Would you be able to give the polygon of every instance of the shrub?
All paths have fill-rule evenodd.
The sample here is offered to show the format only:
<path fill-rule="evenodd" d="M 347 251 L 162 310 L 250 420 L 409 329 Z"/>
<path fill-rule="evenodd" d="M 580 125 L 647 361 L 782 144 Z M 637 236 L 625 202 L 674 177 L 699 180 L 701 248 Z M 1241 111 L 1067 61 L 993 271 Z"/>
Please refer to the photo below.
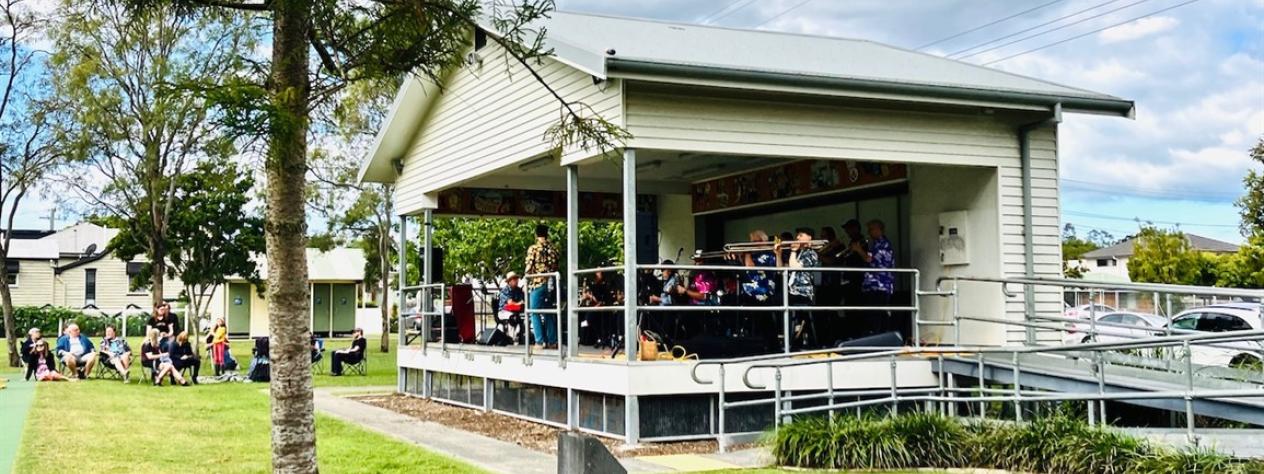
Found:
<path fill-rule="evenodd" d="M 1056 415 L 1027 423 L 988 422 L 964 423 L 958 419 L 929 414 L 913 414 L 892 418 L 856 417 L 836 417 L 833 421 L 820 417 L 799 420 L 783 426 L 770 437 L 774 456 L 780 464 L 809 468 L 854 469 L 959 468 L 990 468 L 1021 472 L 1053 472 L 1075 474 L 1181 473 L 1185 474 L 1217 472 L 1264 474 L 1264 462 L 1238 460 L 1208 449 L 1178 450 L 1157 447 L 1144 440 L 1107 428 L 1089 426 L 1076 419 Z"/>
<path fill-rule="evenodd" d="M 14 315 L 17 335 L 24 336 L 31 327 L 39 328 L 45 337 L 55 337 L 59 335 L 58 328 L 61 321 L 68 323 L 73 322 L 79 325 L 82 333 L 93 338 L 103 336 L 106 325 L 113 325 L 121 331 L 120 318 L 116 318 L 103 316 L 87 315 L 72 309 L 52 306 L 42 307 L 24 306 L 14 308 Z M 140 315 L 133 315 L 127 319 L 127 335 L 139 335 L 143 332 L 146 318 Z"/>

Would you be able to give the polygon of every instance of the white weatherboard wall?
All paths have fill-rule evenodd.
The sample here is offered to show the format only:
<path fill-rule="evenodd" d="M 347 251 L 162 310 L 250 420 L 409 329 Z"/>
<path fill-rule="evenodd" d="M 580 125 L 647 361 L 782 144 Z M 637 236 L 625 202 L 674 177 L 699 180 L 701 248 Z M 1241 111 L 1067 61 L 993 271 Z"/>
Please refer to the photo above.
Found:
<path fill-rule="evenodd" d="M 678 94 L 670 92 L 640 90 L 634 85 L 628 89 L 625 112 L 628 130 L 634 137 L 627 146 L 688 152 L 898 162 L 913 164 L 976 166 L 996 168 L 1000 233 L 998 245 L 982 250 L 999 258 L 997 272 L 986 276 L 1023 276 L 1024 270 L 1021 169 L 1017 130 L 1018 124 L 987 114 L 876 109 L 789 101 Z M 1032 133 L 1033 203 L 1036 276 L 1053 277 L 1061 276 L 1057 181 L 1056 128 L 1047 127 Z M 1037 294 L 1037 311 L 1060 313 L 1060 294 L 1051 288 Z M 1022 296 L 1009 299 L 1004 308 L 1011 319 L 1022 320 L 1024 309 Z M 1009 333 L 1010 339 L 1021 339 L 1023 331 L 1015 326 Z M 924 278 L 923 289 L 934 283 Z"/>
<path fill-rule="evenodd" d="M 692 213 L 692 199 L 691 195 L 669 194 L 662 194 L 658 196 L 659 255 L 663 258 L 675 258 L 679 250 L 683 248 L 682 260 L 688 260 L 695 249 L 694 233 L 695 229 L 695 222 Z"/>
<path fill-rule="evenodd" d="M 466 180 L 537 157 L 557 153 L 544 133 L 561 118 L 561 105 L 525 68 L 506 56 L 497 45 L 489 45 L 477 53 L 483 58 L 481 66 L 464 66 L 453 73 L 441 95 L 437 97 L 404 159 L 403 170 L 397 181 L 396 211 L 412 214 L 427 206 L 426 194 L 457 185 Z M 580 101 L 592 108 L 585 113 L 596 113 L 616 124 L 621 124 L 621 82 L 614 80 L 594 84 L 593 77 L 547 57 L 536 69 L 546 82 L 569 101 Z"/>
<path fill-rule="evenodd" d="M 17 286 L 10 286 L 12 301 L 14 306 L 40 306 L 54 303 L 54 273 L 52 261 L 46 260 L 20 260 Z"/>

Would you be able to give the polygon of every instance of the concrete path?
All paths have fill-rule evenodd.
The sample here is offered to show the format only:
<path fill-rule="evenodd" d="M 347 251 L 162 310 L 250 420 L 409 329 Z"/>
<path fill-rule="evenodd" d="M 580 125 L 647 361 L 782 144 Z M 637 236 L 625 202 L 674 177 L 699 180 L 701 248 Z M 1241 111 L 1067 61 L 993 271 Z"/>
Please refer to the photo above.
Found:
<path fill-rule="evenodd" d="M 0 378 L 6 378 L 8 383 L 0 384 L 5 386 L 0 392 L 0 422 L 0 473 L 7 473 L 12 472 L 25 423 L 35 392 L 35 383 L 22 380 L 21 374 L 15 373 L 0 374 Z"/>
<path fill-rule="evenodd" d="M 514 444 L 415 418 L 344 397 L 359 395 L 394 393 L 395 386 L 377 387 L 332 387 L 316 389 L 315 400 L 317 409 L 336 418 L 413 443 L 426 449 L 452 457 L 493 472 L 516 473 L 552 473 L 556 471 L 557 461 L 554 455 L 534 451 Z M 693 472 L 726 469 L 763 467 L 771 464 L 771 456 L 762 447 L 723 454 L 693 454 L 631 457 L 619 459 L 629 473 Z"/>
<path fill-rule="evenodd" d="M 420 420 L 379 407 L 340 397 L 339 394 L 358 394 L 373 393 L 364 387 L 349 387 L 348 390 L 317 389 L 315 395 L 316 408 L 325 413 L 348 422 L 410 442 L 429 450 L 458 459 L 492 472 L 534 474 L 554 473 L 556 469 L 556 460 L 554 456 L 530 450 L 514 444 L 452 428 L 436 423 Z M 387 392 L 393 392 L 395 387 L 387 387 Z"/>

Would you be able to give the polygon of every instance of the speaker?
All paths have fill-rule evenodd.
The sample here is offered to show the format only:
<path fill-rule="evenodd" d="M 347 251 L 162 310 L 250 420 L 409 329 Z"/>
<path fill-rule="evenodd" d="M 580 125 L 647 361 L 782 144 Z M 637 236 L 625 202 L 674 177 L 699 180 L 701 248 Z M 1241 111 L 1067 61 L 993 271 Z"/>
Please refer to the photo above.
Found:
<path fill-rule="evenodd" d="M 433 261 L 430 266 L 431 274 L 434 282 L 439 282 L 443 281 L 444 275 L 444 249 L 441 247 L 434 247 L 432 250 Z M 424 250 L 418 253 L 418 268 L 425 268 L 425 259 Z M 420 276 L 424 279 L 424 272 Z"/>
<path fill-rule="evenodd" d="M 477 339 L 477 344 L 481 345 L 504 346 L 511 344 L 510 338 L 502 331 L 498 328 L 485 328 L 479 335 Z"/>

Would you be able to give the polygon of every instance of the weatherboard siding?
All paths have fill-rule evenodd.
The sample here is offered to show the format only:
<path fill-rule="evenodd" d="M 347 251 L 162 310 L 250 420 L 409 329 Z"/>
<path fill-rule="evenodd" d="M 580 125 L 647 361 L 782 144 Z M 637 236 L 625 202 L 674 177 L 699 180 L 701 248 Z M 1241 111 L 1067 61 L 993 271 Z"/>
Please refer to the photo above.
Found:
<path fill-rule="evenodd" d="M 1024 276 L 1025 268 L 1021 167 L 1016 126 L 990 115 L 877 109 L 744 98 L 686 96 L 669 92 L 640 90 L 629 88 L 624 114 L 629 132 L 635 137 L 627 145 L 635 148 L 660 149 L 702 153 L 809 157 L 819 158 L 988 167 L 998 170 L 1000 241 L 1001 272 L 1006 276 Z M 1060 222 L 1055 127 L 1046 127 L 1031 133 L 1034 259 L 1036 276 L 1053 277 L 1061 276 Z M 1036 290 L 1037 310 L 1047 315 L 1061 312 L 1061 293 L 1051 287 Z M 1010 319 L 1023 319 L 1023 296 L 1007 299 L 1004 311 Z M 1026 332 L 1019 326 L 1006 331 L 1007 340 L 1021 340 Z"/>
<path fill-rule="evenodd" d="M 403 170 L 397 181 L 396 201 L 398 210 L 405 213 L 415 213 L 427 205 L 425 195 L 493 171 L 556 152 L 556 148 L 544 134 L 563 117 L 561 105 L 524 67 L 505 56 L 496 45 L 483 48 L 481 68 L 466 66 L 455 72 L 435 101 L 405 157 Z M 583 114 L 597 114 L 615 123 L 622 123 L 621 110 L 622 105 L 619 80 L 595 84 L 592 76 L 551 59 L 545 59 L 535 69 L 548 85 L 569 101 L 583 103 L 585 107 L 576 106 Z"/>
<path fill-rule="evenodd" d="M 54 276 L 53 267 L 48 260 L 21 260 L 17 287 L 10 287 L 11 295 L 14 306 L 41 306 L 52 302 Z"/>

